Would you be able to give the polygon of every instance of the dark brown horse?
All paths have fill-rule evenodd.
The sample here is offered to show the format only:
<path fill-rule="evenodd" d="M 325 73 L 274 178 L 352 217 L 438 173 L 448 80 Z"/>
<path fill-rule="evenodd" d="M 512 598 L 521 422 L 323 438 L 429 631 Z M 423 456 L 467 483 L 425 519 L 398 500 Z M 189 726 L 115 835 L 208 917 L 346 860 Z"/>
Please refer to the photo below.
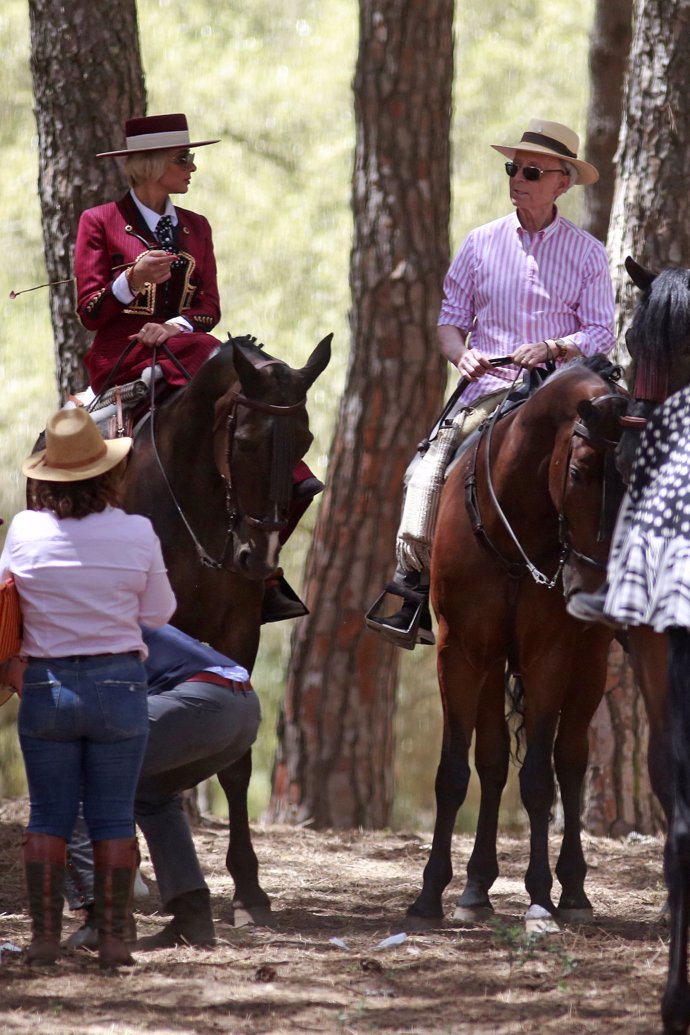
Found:
<path fill-rule="evenodd" d="M 465 798 L 470 774 L 470 743 L 475 733 L 475 763 L 481 786 L 481 801 L 475 842 L 456 916 L 478 919 L 491 909 L 489 891 L 498 874 L 496 841 L 499 806 L 509 764 L 509 733 L 505 718 L 506 673 L 516 675 L 524 691 L 522 712 L 526 747 L 520 774 L 521 796 L 530 819 L 530 859 L 525 882 L 531 903 L 554 913 L 547 835 L 554 794 L 554 763 L 563 802 L 564 834 L 556 871 L 561 885 L 560 914 L 571 919 L 592 911 L 584 889 L 586 866 L 580 842 L 580 795 L 587 762 L 587 728 L 604 690 L 610 630 L 602 626 L 584 627 L 565 612 L 564 581 L 568 593 L 600 584 L 609 548 L 609 530 L 602 531 L 603 491 L 615 490 L 614 510 L 621 494 L 609 457 L 621 431 L 617 420 L 626 403 L 609 380 L 615 369 L 601 359 L 574 362 L 552 376 L 519 408 L 487 427 L 449 476 L 442 495 L 433 554 L 431 592 L 439 623 L 438 670 L 444 717 L 442 753 L 436 779 L 437 814 L 432 847 L 420 895 L 407 912 L 417 918 L 443 917 L 442 894 L 452 877 L 451 842 L 457 811 Z"/>
<path fill-rule="evenodd" d="M 687 630 L 656 632 L 650 626 L 629 626 L 626 635 L 635 678 L 644 699 L 649 722 L 648 762 L 651 785 L 663 808 L 668 827 L 664 856 L 665 877 L 669 895 L 670 939 L 668 978 L 662 1002 L 662 1015 L 665 1033 L 686 1033 L 690 1025 L 690 996 L 687 947 L 690 901 L 690 644 Z M 642 294 L 625 340 L 633 360 L 632 401 L 628 413 L 640 422 L 621 437 L 618 462 L 626 481 L 637 449 L 640 429 L 664 398 L 690 384 L 690 269 L 670 268 L 655 274 L 628 257 L 625 268 Z"/>
<path fill-rule="evenodd" d="M 125 477 L 124 508 L 149 517 L 159 537 L 178 605 L 172 621 L 184 631 L 230 656 L 252 671 L 259 643 L 264 579 L 277 567 L 281 536 L 289 518 L 293 468 L 312 442 L 306 407 L 307 391 L 329 362 L 331 335 L 319 343 L 303 369 L 295 369 L 266 353 L 249 338 L 231 339 L 201 368 L 186 387 L 156 407 L 139 433 Z M 251 842 L 246 803 L 252 758 L 251 753 L 217 775 L 228 800 L 230 835 L 226 864 L 235 884 L 233 907 L 260 921 L 265 920 L 271 906 L 258 881 L 258 864 Z"/>

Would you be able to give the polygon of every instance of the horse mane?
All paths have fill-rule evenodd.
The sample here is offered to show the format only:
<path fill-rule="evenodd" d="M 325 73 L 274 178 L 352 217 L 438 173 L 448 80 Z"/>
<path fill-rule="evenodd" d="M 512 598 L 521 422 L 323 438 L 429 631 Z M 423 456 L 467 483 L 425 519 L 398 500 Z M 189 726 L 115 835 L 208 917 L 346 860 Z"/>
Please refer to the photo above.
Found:
<path fill-rule="evenodd" d="M 630 331 L 630 352 L 637 363 L 641 358 L 656 365 L 669 364 L 675 352 L 686 348 L 690 339 L 690 269 L 677 267 L 663 270 L 656 276 L 636 307 Z"/>

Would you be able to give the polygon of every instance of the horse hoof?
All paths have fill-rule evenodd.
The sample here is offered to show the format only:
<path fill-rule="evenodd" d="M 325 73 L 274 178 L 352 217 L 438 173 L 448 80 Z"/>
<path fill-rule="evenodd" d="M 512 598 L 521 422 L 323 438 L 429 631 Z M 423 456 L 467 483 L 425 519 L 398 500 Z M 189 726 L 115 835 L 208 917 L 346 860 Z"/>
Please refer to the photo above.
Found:
<path fill-rule="evenodd" d="M 458 921 L 471 924 L 476 923 L 484 923 L 490 920 L 494 916 L 494 911 L 493 907 L 489 905 L 474 907 L 464 906 L 457 904 L 453 913 L 452 919 Z"/>
<path fill-rule="evenodd" d="M 536 934 L 540 935 L 560 933 L 560 928 L 552 913 L 547 909 L 538 905 L 532 904 L 524 915 L 526 934 Z"/>
<path fill-rule="evenodd" d="M 232 915 L 232 923 L 235 928 L 239 928 L 251 926 L 271 927 L 275 926 L 275 921 L 270 907 L 262 906 L 253 906 L 247 907 L 240 905 L 233 906 Z"/>
<path fill-rule="evenodd" d="M 558 907 L 556 914 L 558 920 L 568 924 L 588 924 L 594 922 L 594 914 L 592 906 L 588 907 Z"/>

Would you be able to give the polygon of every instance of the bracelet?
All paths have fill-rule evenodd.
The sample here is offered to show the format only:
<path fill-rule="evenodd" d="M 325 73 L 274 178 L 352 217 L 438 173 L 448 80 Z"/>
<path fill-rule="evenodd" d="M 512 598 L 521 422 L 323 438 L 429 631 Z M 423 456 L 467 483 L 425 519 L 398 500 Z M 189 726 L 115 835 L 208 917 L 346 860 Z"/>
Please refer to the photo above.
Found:
<path fill-rule="evenodd" d="M 132 277 L 138 262 L 148 252 L 141 252 L 134 261 L 125 271 L 125 276 L 128 287 L 133 296 L 137 296 L 143 292 L 148 286 L 148 282 L 144 283 L 141 288 L 137 289 L 132 285 Z"/>
<path fill-rule="evenodd" d="M 568 350 L 565 342 L 561 339 L 546 339 L 544 343 L 547 351 L 546 360 L 562 359 L 568 356 Z"/>
<path fill-rule="evenodd" d="M 125 277 L 127 285 L 131 294 L 135 297 L 140 293 L 132 284 L 132 276 L 134 268 L 134 264 L 127 268 L 125 272 Z"/>

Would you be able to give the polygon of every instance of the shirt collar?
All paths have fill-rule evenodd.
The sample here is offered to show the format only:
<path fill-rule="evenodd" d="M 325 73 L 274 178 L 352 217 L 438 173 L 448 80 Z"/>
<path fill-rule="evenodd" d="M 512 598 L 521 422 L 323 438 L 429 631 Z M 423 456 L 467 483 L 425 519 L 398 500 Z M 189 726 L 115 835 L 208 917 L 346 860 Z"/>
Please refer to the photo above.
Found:
<path fill-rule="evenodd" d="M 551 223 L 541 230 L 529 235 L 532 237 L 540 237 L 544 239 L 548 238 L 557 228 L 561 220 L 561 217 L 557 205 L 554 205 L 555 215 Z M 513 211 L 512 215 L 514 222 L 515 228 L 518 232 L 520 236 L 528 232 L 522 226 L 517 215 L 517 211 Z"/>
<path fill-rule="evenodd" d="M 150 230 L 154 234 L 161 215 L 143 204 L 137 196 L 133 188 L 130 191 L 130 195 Z M 178 217 L 174 206 L 170 198 L 168 197 L 163 215 L 170 215 L 173 226 L 178 224 Z"/>

